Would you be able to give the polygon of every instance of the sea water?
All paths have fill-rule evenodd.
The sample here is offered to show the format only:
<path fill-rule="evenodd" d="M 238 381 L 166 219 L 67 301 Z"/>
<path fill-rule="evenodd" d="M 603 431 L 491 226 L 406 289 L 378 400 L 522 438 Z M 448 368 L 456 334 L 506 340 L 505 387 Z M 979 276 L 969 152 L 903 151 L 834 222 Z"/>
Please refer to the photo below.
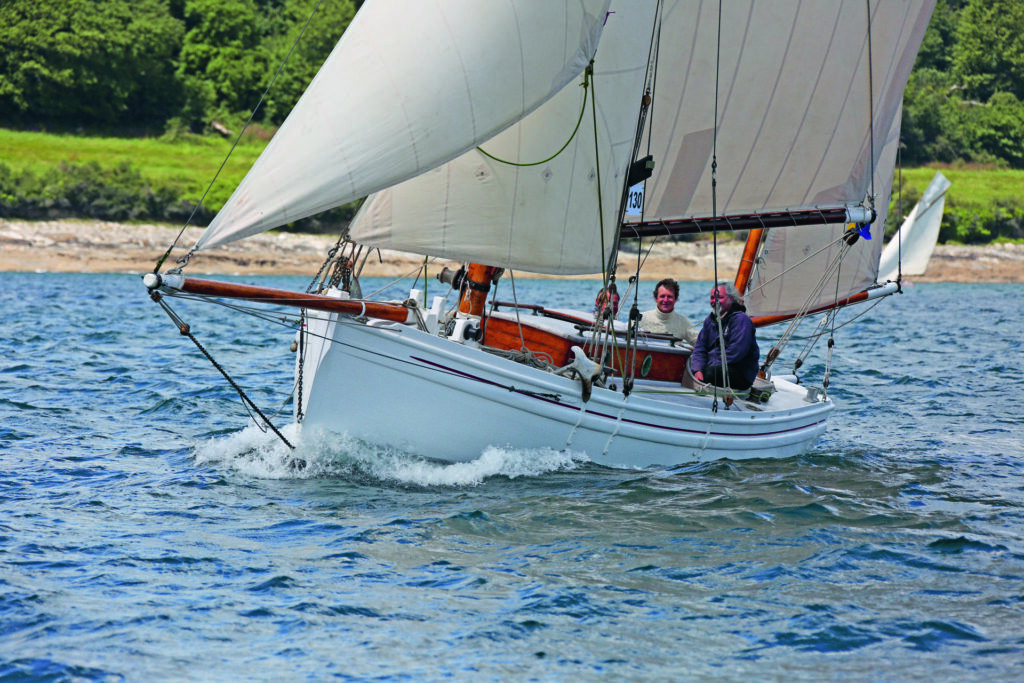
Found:
<path fill-rule="evenodd" d="M 301 442 L 296 457 L 274 434 L 256 429 L 232 388 L 147 296 L 137 275 L 3 274 L 0 282 L 0 680 L 598 680 L 1021 679 L 1024 675 L 1024 325 L 1021 285 L 920 284 L 858 316 L 846 312 L 834 333 L 829 392 L 838 405 L 825 437 L 805 456 L 780 460 L 722 461 L 673 469 L 619 470 L 595 466 L 581 453 L 490 448 L 471 463 L 447 466 L 353 441 Z M 208 351 L 287 436 L 292 373 L 291 329 L 222 308 L 185 302 L 173 304 Z M 592 305 L 596 282 L 516 281 L 518 299 L 585 309 Z M 697 321 L 704 315 L 708 283 L 684 283 L 679 308 Z M 820 380 L 827 366 L 823 341 L 801 371 L 808 381 Z M 296 278 L 239 278 L 250 283 L 304 288 Z M 454 415 L 439 435 L 472 416 Z M 415 396 L 393 413 L 416 410 Z M 639 304 L 652 302 L 645 284 Z"/>

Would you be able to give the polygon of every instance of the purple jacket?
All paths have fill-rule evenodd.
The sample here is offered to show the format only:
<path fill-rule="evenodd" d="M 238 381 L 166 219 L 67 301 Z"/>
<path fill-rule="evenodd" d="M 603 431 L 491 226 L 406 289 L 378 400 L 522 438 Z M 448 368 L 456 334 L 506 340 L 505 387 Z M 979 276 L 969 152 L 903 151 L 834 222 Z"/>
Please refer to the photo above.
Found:
<path fill-rule="evenodd" d="M 730 370 L 737 369 L 742 372 L 744 377 L 752 383 L 758 372 L 759 350 L 755 336 L 755 329 L 742 304 L 734 303 L 730 310 L 723 319 L 723 329 L 725 340 L 726 357 Z M 693 372 L 702 371 L 706 368 L 721 365 L 720 349 L 716 316 L 713 312 L 705 320 L 695 343 L 691 359 L 691 368 Z"/>

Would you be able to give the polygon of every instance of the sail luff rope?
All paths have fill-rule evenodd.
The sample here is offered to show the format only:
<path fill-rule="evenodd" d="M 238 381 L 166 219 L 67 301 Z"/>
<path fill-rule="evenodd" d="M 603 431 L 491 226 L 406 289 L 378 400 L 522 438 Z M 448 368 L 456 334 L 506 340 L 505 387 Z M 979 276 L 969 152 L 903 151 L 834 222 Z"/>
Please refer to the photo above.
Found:
<path fill-rule="evenodd" d="M 870 0 L 865 0 L 867 41 L 869 108 L 869 150 L 871 162 L 870 191 L 870 205 L 874 209 L 875 191 L 874 116 L 872 30 Z M 831 328 L 827 346 L 824 374 L 822 384 L 826 397 L 830 380 L 831 364 L 835 342 L 835 325 L 841 279 L 841 259 L 836 271 L 836 282 L 833 308 L 831 314 Z M 851 239 L 845 240 L 844 251 L 848 251 L 852 244 L 856 242 L 857 236 L 853 235 Z M 881 231 L 884 237 L 884 223 Z"/>
<path fill-rule="evenodd" d="M 261 105 L 276 82 L 323 1 L 319 0 L 316 4 L 282 62 L 243 126 L 214 176 L 183 226 L 164 254 L 156 262 L 153 272 L 158 274 L 160 268 L 171 253 L 185 231 L 189 226 L 231 156 L 248 128 L 252 122 Z M 177 262 L 179 269 L 187 265 L 195 250 L 194 246 L 188 253 Z"/>
<path fill-rule="evenodd" d="M 872 209 L 874 204 L 875 192 L 875 161 L 874 144 L 875 140 L 874 129 L 874 109 L 873 86 L 873 63 L 871 13 L 870 0 L 865 0 L 867 19 L 868 76 L 869 106 L 869 148 L 871 164 L 871 176 L 870 180 Z"/>
<path fill-rule="evenodd" d="M 900 146 L 897 145 L 898 186 L 897 216 L 902 220 L 902 156 Z M 897 248 L 898 252 L 897 265 L 897 292 L 902 293 L 901 283 L 902 281 L 902 231 L 897 229 Z M 882 237 L 884 238 L 884 225 L 883 223 Z"/>

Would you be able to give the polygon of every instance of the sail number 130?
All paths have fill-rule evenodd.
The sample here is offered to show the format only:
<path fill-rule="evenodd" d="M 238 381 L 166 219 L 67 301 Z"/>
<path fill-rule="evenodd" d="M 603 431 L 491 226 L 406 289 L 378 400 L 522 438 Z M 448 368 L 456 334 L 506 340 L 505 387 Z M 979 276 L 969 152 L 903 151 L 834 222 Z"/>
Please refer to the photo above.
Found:
<path fill-rule="evenodd" d="M 643 210 L 644 194 L 644 183 L 639 183 L 629 188 L 626 207 L 626 215 L 633 216 L 640 216 Z"/>

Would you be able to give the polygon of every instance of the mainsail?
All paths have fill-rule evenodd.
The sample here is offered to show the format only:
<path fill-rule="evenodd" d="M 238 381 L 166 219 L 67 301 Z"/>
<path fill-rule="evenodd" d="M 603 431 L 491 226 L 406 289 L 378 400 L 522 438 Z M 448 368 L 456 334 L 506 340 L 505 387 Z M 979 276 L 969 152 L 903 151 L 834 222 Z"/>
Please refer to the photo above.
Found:
<path fill-rule="evenodd" d="M 652 0 L 637 0 L 612 6 L 590 79 L 577 79 L 525 119 L 480 146 L 487 154 L 475 149 L 437 169 L 373 195 L 353 223 L 350 234 L 355 241 L 379 247 L 552 274 L 599 273 L 613 247 L 625 170 L 629 165 L 647 69 L 648 48 L 656 3 Z"/>
<path fill-rule="evenodd" d="M 560 156 L 538 167 L 514 168 L 473 151 L 432 172 L 377 194 L 364 206 L 351 231 L 356 242 L 548 273 L 599 272 L 604 262 L 598 248 L 613 249 L 608 218 L 615 217 L 642 94 L 651 74 L 656 74 L 654 101 L 643 145 L 655 158 L 656 172 L 647 183 L 645 223 L 718 215 L 821 210 L 861 206 L 872 197 L 883 222 L 898 135 L 901 95 L 930 14 L 931 0 L 808 3 L 795 0 L 759 3 L 724 0 L 720 3 L 666 2 L 660 7 L 656 60 L 650 70 L 643 68 L 654 8 L 651 3 L 614 3 L 595 61 L 594 85 L 600 122 L 603 231 L 598 231 L 592 132 L 579 136 Z M 804 268 L 820 270 L 841 231 L 818 227 L 805 236 L 794 230 L 770 238 L 747 303 L 764 314 L 798 308 L 810 281 L 803 271 L 782 276 L 796 262 L 820 251 Z M 580 88 L 571 83 L 552 101 L 481 147 L 498 157 L 519 162 L 542 158 L 560 143 L 580 105 Z M 851 254 L 842 289 L 858 290 L 872 281 L 879 251 L 872 244 Z M 718 166 L 718 194 L 712 197 L 712 155 Z M 809 246 L 805 239 L 821 241 L 822 246 Z"/>
<path fill-rule="evenodd" d="M 624 175 L 630 163 L 643 94 L 653 88 L 654 103 L 643 131 L 643 153 L 652 153 L 657 169 L 646 185 L 645 225 L 729 215 L 821 211 L 866 206 L 878 212 L 871 234 L 881 235 L 898 140 L 902 94 L 934 0 L 803 2 L 799 0 L 695 2 L 675 1 L 599 2 L 481 4 L 467 1 L 440 4 L 367 2 L 279 133 L 196 246 L 209 247 L 282 224 L 376 191 L 353 224 L 352 239 L 368 245 L 554 274 L 599 273 L 612 251 Z M 762 315 L 794 312 L 807 303 L 805 293 L 838 249 L 842 226 L 769 231 L 748 290 L 747 309 Z M 835 286 L 816 303 L 862 289 L 875 281 L 881 239 L 851 248 Z M 545 159 L 571 137 L 563 152 L 537 166 L 514 165 Z M 593 75 L 583 90 L 581 74 L 593 57 Z M 432 55 L 430 65 L 418 63 L 420 53 Z M 394 106 L 368 107 L 366 103 L 393 101 Z"/>
<path fill-rule="evenodd" d="M 197 249 L 212 247 L 255 234 L 360 198 L 440 165 L 513 124 L 550 98 L 584 70 L 597 49 L 610 0 L 576 0 L 560 4 L 531 0 L 416 2 L 377 0 L 364 5 L 294 109 L 252 169 L 196 244 Z"/>
<path fill-rule="evenodd" d="M 661 169 L 646 184 L 646 221 L 823 209 L 861 205 L 873 193 L 878 216 L 871 233 L 881 236 L 898 139 L 902 94 L 931 13 L 933 0 L 816 2 L 784 1 L 760 3 L 723 0 L 719 33 L 719 3 L 674 3 L 666 8 L 661 53 L 650 149 Z M 745 301 L 750 312 L 761 315 L 793 312 L 805 303 L 805 293 L 821 274 L 843 229 L 807 227 L 769 231 Z M 858 245 L 842 268 L 842 289 L 853 293 L 873 282 L 881 240 Z M 713 194 L 711 160 L 717 161 L 717 188 Z"/>

